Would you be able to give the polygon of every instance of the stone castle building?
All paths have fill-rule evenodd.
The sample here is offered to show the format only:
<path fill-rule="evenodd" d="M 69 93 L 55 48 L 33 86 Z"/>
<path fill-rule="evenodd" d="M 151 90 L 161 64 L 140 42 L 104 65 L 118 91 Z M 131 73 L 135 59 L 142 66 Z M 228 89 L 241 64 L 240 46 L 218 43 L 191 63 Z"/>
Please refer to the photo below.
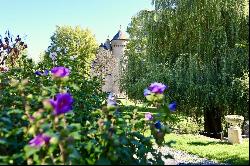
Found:
<path fill-rule="evenodd" d="M 124 95 L 121 90 L 120 85 L 120 78 L 122 71 L 122 70 L 126 65 L 126 58 L 124 55 L 124 51 L 125 51 L 128 40 L 125 35 L 125 33 L 120 30 L 119 30 L 112 40 L 107 39 L 105 43 L 101 43 L 98 50 L 97 51 L 96 59 L 93 61 L 91 69 L 91 75 L 100 77 L 103 81 L 102 91 L 106 92 L 110 92 L 120 97 L 124 97 Z"/>

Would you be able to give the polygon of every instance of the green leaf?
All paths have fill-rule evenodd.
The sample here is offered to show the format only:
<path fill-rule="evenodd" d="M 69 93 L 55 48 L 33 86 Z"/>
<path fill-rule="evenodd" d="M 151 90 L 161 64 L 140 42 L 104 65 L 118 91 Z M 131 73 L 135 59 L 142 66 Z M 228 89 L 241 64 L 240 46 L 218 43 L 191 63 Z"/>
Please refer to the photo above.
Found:
<path fill-rule="evenodd" d="M 81 138 L 81 136 L 78 131 L 77 132 L 73 132 L 68 135 L 72 137 L 76 140 L 80 140 Z"/>
<path fill-rule="evenodd" d="M 28 145 L 27 144 L 24 148 L 25 153 L 25 157 L 27 158 L 32 155 L 39 151 L 41 149 L 39 148 L 35 148 Z"/>
<path fill-rule="evenodd" d="M 21 114 L 25 111 L 18 109 L 11 109 L 13 110 L 9 110 L 8 113 L 9 114 Z"/>

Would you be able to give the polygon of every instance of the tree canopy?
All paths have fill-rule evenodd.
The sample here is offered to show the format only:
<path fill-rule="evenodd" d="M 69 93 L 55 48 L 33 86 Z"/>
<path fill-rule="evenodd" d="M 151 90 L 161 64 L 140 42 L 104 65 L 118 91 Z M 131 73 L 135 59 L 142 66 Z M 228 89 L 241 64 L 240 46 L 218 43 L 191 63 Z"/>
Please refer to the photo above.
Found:
<path fill-rule="evenodd" d="M 220 112 L 220 116 L 227 113 L 232 114 L 238 113 L 247 117 L 248 103 L 248 88 L 242 84 L 242 80 L 247 79 L 249 65 L 248 56 L 249 51 L 248 32 L 248 16 L 245 11 L 247 10 L 246 1 L 242 0 L 203 0 L 199 1 L 189 0 L 152 0 L 156 10 L 148 11 L 141 11 L 132 20 L 128 30 L 131 38 L 126 55 L 128 56 L 128 67 L 123 77 L 123 87 L 130 98 L 139 99 L 143 97 L 135 94 L 143 91 L 143 87 L 147 86 L 150 82 L 158 80 L 169 85 L 173 90 L 180 109 L 189 113 L 194 108 L 200 112 L 204 110 L 216 110 L 215 112 Z"/>
<path fill-rule="evenodd" d="M 56 30 L 52 36 L 51 37 L 51 41 L 50 45 L 47 50 L 43 59 L 44 62 L 45 60 L 47 65 L 52 65 L 53 61 L 51 58 L 51 54 L 54 54 L 56 59 L 56 64 L 53 65 L 72 66 L 74 63 L 74 68 L 72 68 L 72 70 L 76 70 L 81 73 L 83 74 L 87 74 L 90 72 L 90 68 L 91 62 L 94 58 L 96 53 L 97 45 L 96 39 L 95 38 L 91 31 L 87 29 L 84 29 L 78 26 L 74 27 L 68 26 L 58 26 L 57 25 Z"/>

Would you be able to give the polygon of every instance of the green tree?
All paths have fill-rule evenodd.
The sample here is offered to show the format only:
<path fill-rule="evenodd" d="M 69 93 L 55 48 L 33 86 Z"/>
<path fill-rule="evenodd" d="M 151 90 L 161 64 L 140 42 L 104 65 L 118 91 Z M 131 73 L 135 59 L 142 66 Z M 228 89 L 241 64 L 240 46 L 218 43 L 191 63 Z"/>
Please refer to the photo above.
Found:
<path fill-rule="evenodd" d="M 57 26 L 55 31 L 51 38 L 51 42 L 47 50 L 41 60 L 37 66 L 37 70 L 42 72 L 46 70 L 50 70 L 56 66 L 62 66 L 66 67 L 70 69 L 71 76 L 68 81 L 68 82 L 72 83 L 67 87 L 73 96 L 78 99 L 74 104 L 75 112 L 75 116 L 74 121 L 78 122 L 82 122 L 90 118 L 89 112 L 90 112 L 94 109 L 99 107 L 104 98 L 105 94 L 101 90 L 101 81 L 95 78 L 91 78 L 89 75 L 91 62 L 95 57 L 97 46 L 96 40 L 91 32 L 87 29 L 83 29 L 78 26 L 74 27 L 68 26 L 63 26 L 61 27 Z M 53 53 L 55 55 L 55 59 L 51 58 Z"/>
<path fill-rule="evenodd" d="M 82 74 L 86 75 L 90 72 L 90 68 L 91 62 L 94 58 L 96 53 L 97 46 L 98 46 L 95 38 L 91 31 L 87 29 L 82 29 L 82 28 L 78 26 L 74 27 L 68 26 L 57 26 L 55 31 L 51 38 L 51 43 L 47 50 L 43 59 L 47 63 L 43 63 L 43 67 L 44 65 L 49 66 L 55 66 L 53 65 L 62 66 L 70 66 L 74 65 L 71 70 L 75 70 Z M 56 53 L 57 55 L 54 65 L 50 57 L 51 52 L 52 53 Z"/>
<path fill-rule="evenodd" d="M 155 0 L 151 2 L 155 5 L 155 9 L 150 16 L 140 16 L 137 20 L 147 19 L 142 28 L 145 30 L 147 44 L 144 50 L 145 54 L 145 61 L 143 67 L 143 71 L 139 73 L 134 73 L 130 72 L 126 77 L 138 79 L 128 82 L 138 91 L 143 91 L 142 86 L 136 86 L 139 79 L 145 88 L 147 82 L 158 81 L 166 83 L 175 91 L 175 97 L 179 104 L 179 110 L 184 111 L 190 115 L 199 114 L 204 116 L 205 121 L 204 128 L 206 132 L 213 133 L 218 133 L 222 130 L 221 121 L 224 114 L 238 114 L 243 115 L 248 118 L 247 112 L 248 108 L 248 94 L 239 79 L 243 78 L 248 69 L 248 15 L 246 15 L 246 1 L 242 0 L 214 0 L 210 1 L 204 0 L 200 1 L 186 0 Z M 129 70 L 140 68 L 141 64 L 135 61 L 133 57 L 140 55 L 134 51 L 140 43 L 132 42 L 133 48 L 128 44 L 128 64 L 135 63 Z M 188 112 L 195 107 L 195 112 Z M 131 24 L 136 23 L 133 19 Z M 140 38 L 140 34 L 136 35 Z M 132 92 L 131 88 L 128 92 Z"/>
<path fill-rule="evenodd" d="M 127 46 L 126 55 L 130 59 L 125 63 L 127 63 L 126 67 L 123 69 L 124 73 L 122 76 L 121 81 L 121 85 L 128 95 L 129 98 L 134 99 L 144 99 L 143 94 L 143 89 L 147 86 L 144 86 L 150 83 L 148 79 L 144 79 L 147 77 L 146 67 L 145 69 L 146 57 L 146 53 L 148 42 L 147 34 L 148 29 L 146 29 L 148 19 L 149 21 L 150 19 L 150 15 L 152 15 L 152 11 L 142 10 L 137 15 L 133 17 L 131 22 L 127 30 L 130 36 L 130 38 L 129 42 Z"/>

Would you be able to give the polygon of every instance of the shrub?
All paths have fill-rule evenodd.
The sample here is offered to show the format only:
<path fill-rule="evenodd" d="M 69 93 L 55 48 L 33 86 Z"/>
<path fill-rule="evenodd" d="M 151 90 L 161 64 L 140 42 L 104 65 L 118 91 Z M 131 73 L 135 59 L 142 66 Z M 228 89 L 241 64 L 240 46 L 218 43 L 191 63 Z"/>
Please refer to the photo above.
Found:
<path fill-rule="evenodd" d="M 95 111 L 85 111 L 79 106 L 82 102 L 78 95 L 81 91 L 75 81 L 73 82 L 72 78 L 78 78 L 74 72 L 70 73 L 67 68 L 61 67 L 59 68 L 54 68 L 49 72 L 42 72 L 30 73 L 29 77 L 25 79 L 16 79 L 21 78 L 11 74 L 18 71 L 25 73 L 24 69 L 12 69 L 6 73 L 1 73 L 1 88 L 4 84 L 4 89 L 1 89 L 1 117 L 1 146 L 0 150 L 2 155 L 0 162 L 8 164 L 111 164 L 163 164 L 162 158 L 163 154 L 159 153 L 153 147 L 152 138 L 159 145 L 163 144 L 165 134 L 169 133 L 169 129 L 163 120 L 170 117 L 170 111 L 166 111 L 169 116 L 153 117 L 148 113 L 146 119 L 139 117 L 135 108 L 132 112 L 120 112 L 115 100 L 110 94 L 108 98 L 108 102 L 103 105 L 102 108 Z M 163 89 L 157 89 L 158 84 L 156 87 L 149 88 L 151 97 L 150 100 L 160 108 L 164 108 L 168 107 L 171 111 L 175 111 L 176 105 L 170 105 L 162 104 L 164 97 L 162 94 Z M 152 135 L 147 136 L 143 135 L 144 131 L 150 129 Z M 154 159 L 148 159 L 147 155 L 150 151 Z M 85 119 L 76 119 L 86 114 Z"/>
<path fill-rule="evenodd" d="M 177 123 L 171 127 L 175 128 L 174 129 L 173 132 L 179 134 L 198 134 L 202 131 L 204 131 L 203 123 L 198 123 L 193 117 L 183 116 L 178 117 L 180 118 L 178 122 L 179 123 Z M 202 122 L 204 121 L 202 117 Z"/>

